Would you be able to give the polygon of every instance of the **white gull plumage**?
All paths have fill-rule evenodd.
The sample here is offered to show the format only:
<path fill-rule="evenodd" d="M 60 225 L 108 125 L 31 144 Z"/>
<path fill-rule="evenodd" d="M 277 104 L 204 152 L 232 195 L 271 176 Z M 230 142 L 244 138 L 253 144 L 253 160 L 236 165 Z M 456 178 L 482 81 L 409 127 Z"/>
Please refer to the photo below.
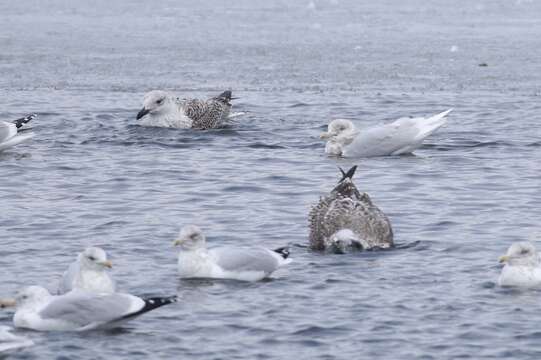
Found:
<path fill-rule="evenodd" d="M 0 151 L 7 149 L 16 145 L 33 137 L 34 133 L 29 133 L 23 134 L 18 131 L 27 123 L 37 116 L 33 114 L 13 121 L 12 122 L 0 121 Z"/>
<path fill-rule="evenodd" d="M 180 278 L 208 278 L 231 279 L 245 281 L 257 281 L 269 276 L 280 267 L 290 262 L 288 248 L 281 248 L 274 250 L 263 248 L 251 248 L 219 247 L 207 249 L 206 244 L 206 239 L 200 228 L 194 225 L 187 225 L 181 229 L 175 244 L 182 247 L 178 259 L 178 270 Z"/>
<path fill-rule="evenodd" d="M 342 119 L 338 119 L 331 121 L 328 126 L 328 131 L 321 134 L 319 138 L 327 140 L 325 151 L 327 154 L 348 157 L 370 157 L 377 156 L 398 155 L 410 153 L 421 146 L 424 139 L 446 123 L 445 117 L 453 110 L 451 109 L 428 118 L 421 117 L 411 118 L 401 118 L 391 123 L 360 130 L 358 130 L 350 120 Z"/>
<path fill-rule="evenodd" d="M 498 285 L 505 287 L 511 286 L 516 287 L 541 287 L 541 264 L 539 255 L 534 244 L 528 241 L 514 243 L 510 246 L 505 254 L 499 258 L 500 263 L 505 263 L 498 280 Z"/>
<path fill-rule="evenodd" d="M 82 331 L 103 328 L 114 328 L 142 314 L 164 305 L 176 302 L 176 297 L 152 298 L 143 299 L 129 294 L 117 293 L 110 294 L 102 293 L 93 293 L 80 290 L 75 290 L 63 295 L 51 295 L 45 288 L 38 286 L 30 286 L 21 290 L 14 299 L 0 299 L 0 307 L 16 306 L 16 311 L 13 318 L 14 327 L 26 328 L 41 331 Z"/>
<path fill-rule="evenodd" d="M 105 251 L 98 247 L 88 247 L 78 255 L 77 260 L 70 265 L 60 281 L 58 289 L 58 294 L 63 294 L 75 289 L 84 290 L 94 292 L 112 293 L 116 291 L 116 284 L 106 270 L 112 268 L 112 262 L 107 259 L 107 255 Z"/>

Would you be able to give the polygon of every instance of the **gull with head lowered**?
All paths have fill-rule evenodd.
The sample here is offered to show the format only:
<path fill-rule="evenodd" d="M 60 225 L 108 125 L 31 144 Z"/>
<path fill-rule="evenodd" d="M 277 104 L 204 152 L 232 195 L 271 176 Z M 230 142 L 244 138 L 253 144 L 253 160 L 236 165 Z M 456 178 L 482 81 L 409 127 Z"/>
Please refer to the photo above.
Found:
<path fill-rule="evenodd" d="M 39 331 L 81 331 L 97 329 L 106 329 L 118 327 L 124 323 L 140 315 L 160 307 L 177 301 L 176 296 L 168 297 L 142 298 L 128 294 L 118 293 L 109 294 L 105 293 L 95 293 L 79 290 L 75 290 L 63 295 L 51 295 L 48 290 L 40 286 L 30 286 L 21 290 L 14 299 L 0 299 L 0 307 L 17 307 L 13 319 L 14 327 L 31 329 Z"/>
<path fill-rule="evenodd" d="M 313 206 L 309 214 L 310 230 L 309 239 L 312 250 L 323 250 L 336 253 L 342 253 L 353 251 L 389 248 L 394 246 L 391 223 L 385 214 L 373 203 L 368 194 L 359 192 L 352 179 L 357 167 L 353 166 L 347 173 L 340 169 L 342 176 L 341 180 L 329 194 L 321 198 L 317 204 Z"/>
<path fill-rule="evenodd" d="M 257 281 L 269 276 L 279 268 L 291 262 L 288 248 L 284 247 L 274 250 L 263 248 L 253 248 L 219 247 L 207 249 L 206 244 L 206 239 L 200 228 L 194 225 L 187 225 L 182 228 L 174 245 L 180 245 L 182 249 L 179 253 L 178 262 L 178 271 L 181 278 L 207 278 L 230 279 L 245 281 Z"/>
<path fill-rule="evenodd" d="M 219 95 L 206 100 L 194 99 L 180 99 L 167 92 L 158 90 L 154 90 L 145 94 L 143 101 L 143 107 L 137 115 L 137 119 L 142 126 L 147 126 L 177 128 L 209 129 L 220 128 L 229 125 L 231 104 L 232 96 L 232 92 L 228 90 Z"/>
<path fill-rule="evenodd" d="M 421 117 L 413 118 L 401 118 L 391 123 L 360 130 L 356 128 L 352 121 L 344 119 L 337 119 L 330 122 L 328 126 L 328 131 L 321 134 L 320 138 L 327 141 L 325 151 L 327 154 L 346 157 L 368 157 L 394 155 L 408 154 L 420 147 L 425 139 L 431 134 L 446 123 L 445 117 L 453 110 L 450 109 L 441 113 L 428 118 Z"/>
<path fill-rule="evenodd" d="M 77 260 L 71 264 L 63 275 L 58 288 L 58 294 L 64 294 L 75 289 L 84 290 L 92 292 L 105 293 L 112 293 L 116 291 L 116 284 L 106 270 L 112 268 L 112 262 L 107 259 L 107 255 L 105 251 L 98 247 L 88 247 L 78 255 Z"/>

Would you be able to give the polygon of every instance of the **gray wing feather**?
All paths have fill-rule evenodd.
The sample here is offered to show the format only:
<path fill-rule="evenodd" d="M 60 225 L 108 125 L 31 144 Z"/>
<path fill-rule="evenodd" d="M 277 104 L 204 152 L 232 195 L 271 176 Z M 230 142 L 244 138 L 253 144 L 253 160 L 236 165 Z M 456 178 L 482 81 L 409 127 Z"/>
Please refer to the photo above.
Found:
<path fill-rule="evenodd" d="M 77 325 L 81 327 L 94 323 L 106 323 L 120 318 L 133 311 L 134 299 L 138 298 L 123 294 L 93 294 L 80 291 L 76 291 L 53 299 L 39 314 L 44 319 L 54 319 Z M 141 299 L 141 308 L 145 305 Z"/>
<path fill-rule="evenodd" d="M 225 247 L 221 248 L 215 248 L 210 250 L 210 253 L 214 258 L 218 266 L 227 271 L 262 271 L 266 273 L 271 273 L 277 269 L 279 264 L 278 260 L 266 249 L 250 249 L 228 248 Z"/>

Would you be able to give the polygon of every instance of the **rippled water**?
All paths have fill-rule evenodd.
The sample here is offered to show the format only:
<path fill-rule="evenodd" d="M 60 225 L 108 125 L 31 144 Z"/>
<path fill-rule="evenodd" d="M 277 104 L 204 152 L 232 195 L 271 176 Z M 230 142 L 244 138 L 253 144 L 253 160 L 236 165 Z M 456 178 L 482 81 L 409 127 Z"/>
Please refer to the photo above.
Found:
<path fill-rule="evenodd" d="M 541 94 L 539 1 L 391 1 L 362 3 L 351 0 L 204 2 L 98 2 L 21 0 L 0 3 L 0 116 L 7 119 L 34 111 L 41 115 L 34 123 L 35 140 L 0 154 L 1 237 L 0 275 L 1 295 L 9 295 L 25 284 L 42 284 L 52 287 L 79 250 L 90 243 L 105 247 L 115 264 L 114 274 L 122 290 L 141 295 L 180 294 L 180 303 L 147 314 L 118 331 L 81 334 L 17 332 L 34 340 L 36 345 L 17 354 L 17 358 L 67 359 L 128 358 L 282 359 L 385 358 L 511 358 L 538 359 L 541 354 L 540 292 L 502 290 L 494 284 L 500 270 L 496 260 L 512 241 L 541 238 L 540 219 Z M 359 164 L 355 182 L 390 216 L 399 248 L 395 250 L 330 256 L 307 250 L 307 212 L 320 195 L 332 189 L 338 178 L 337 165 L 345 167 Z M 176 251 L 171 244 L 181 224 L 199 223 L 212 244 L 280 246 L 291 243 L 294 262 L 264 282 L 179 281 L 176 276 Z M 436 133 L 415 156 L 336 160 L 325 156 L 318 135 L 331 117 L 351 117 L 366 126 L 405 115 L 428 115 L 454 107 L 447 126 Z M 224 130 L 200 131 L 140 128 L 134 122 L 144 91 L 156 88 L 170 89 L 181 95 L 211 96 L 230 87 L 238 97 L 236 110 L 249 112 L 234 126 Z M 1 311 L 0 325 L 10 324 L 12 312 Z"/>

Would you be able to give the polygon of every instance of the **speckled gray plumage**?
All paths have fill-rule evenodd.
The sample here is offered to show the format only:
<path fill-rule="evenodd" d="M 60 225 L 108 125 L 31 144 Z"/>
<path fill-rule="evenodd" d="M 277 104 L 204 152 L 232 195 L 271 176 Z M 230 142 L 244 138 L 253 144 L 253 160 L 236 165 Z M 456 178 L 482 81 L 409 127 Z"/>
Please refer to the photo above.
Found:
<path fill-rule="evenodd" d="M 225 92 L 216 97 L 207 100 L 191 99 L 177 99 L 177 102 L 186 116 L 192 120 L 192 128 L 199 129 L 210 129 L 222 127 L 227 124 L 229 114 L 231 107 L 231 91 L 225 91 Z"/>
<path fill-rule="evenodd" d="M 359 193 L 351 178 L 356 168 L 352 168 L 348 173 L 349 177 L 343 173 L 344 177 L 329 195 L 320 198 L 319 203 L 312 207 L 309 216 L 310 236 L 309 234 L 310 247 L 315 250 L 327 250 L 331 245 L 330 236 L 343 229 L 349 229 L 358 236 L 363 250 L 368 250 L 374 248 L 388 248 L 394 246 L 392 228 L 389 220 L 386 216 L 377 206 L 373 204 L 367 193 Z"/>

